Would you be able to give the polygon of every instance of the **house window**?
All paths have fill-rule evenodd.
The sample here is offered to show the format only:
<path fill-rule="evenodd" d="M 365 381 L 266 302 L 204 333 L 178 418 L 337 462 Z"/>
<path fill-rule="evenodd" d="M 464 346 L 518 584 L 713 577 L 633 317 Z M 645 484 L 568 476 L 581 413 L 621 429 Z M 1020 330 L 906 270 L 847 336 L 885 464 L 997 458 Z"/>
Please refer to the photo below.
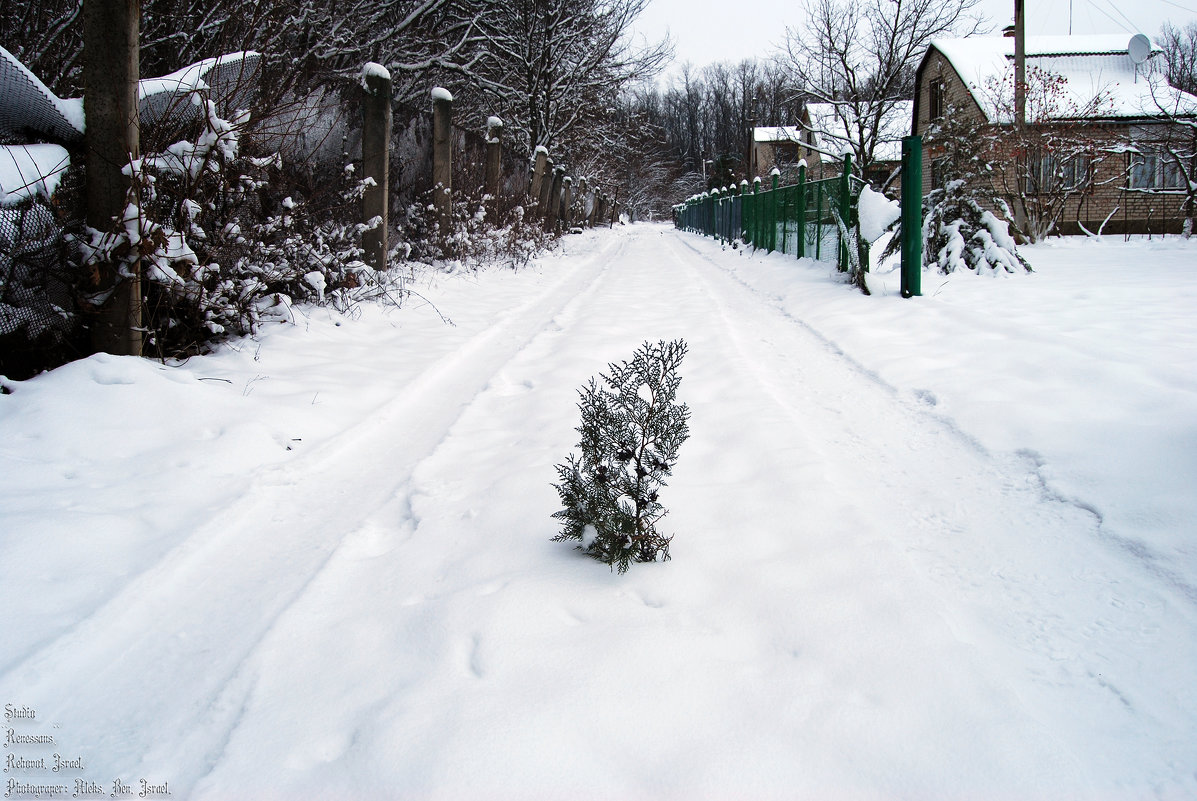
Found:
<path fill-rule="evenodd" d="M 1184 178 L 1175 159 L 1166 146 L 1167 137 L 1176 132 L 1160 126 L 1145 125 L 1132 127 L 1130 133 L 1132 148 L 1129 152 L 1129 185 L 1131 189 L 1152 190 L 1175 190 L 1184 188 Z"/>
<path fill-rule="evenodd" d="M 944 113 L 945 95 L 945 85 L 942 78 L 933 78 L 929 81 L 928 88 L 928 101 L 929 121 L 935 121 L 942 117 Z"/>
<path fill-rule="evenodd" d="M 1183 188 L 1183 177 L 1177 164 L 1163 149 L 1140 145 L 1137 152 L 1130 152 L 1130 188 L 1149 190 L 1170 190 Z"/>
<path fill-rule="evenodd" d="M 946 183 L 946 172 L 948 165 L 948 160 L 943 157 L 932 159 L 930 163 L 931 169 L 931 190 L 943 189 Z"/>
<path fill-rule="evenodd" d="M 1026 194 L 1031 195 L 1071 191 L 1085 187 L 1090 180 L 1092 168 L 1092 158 L 1087 154 L 1077 154 L 1062 160 L 1052 153 L 1040 153 L 1030 155 L 1026 180 Z"/>

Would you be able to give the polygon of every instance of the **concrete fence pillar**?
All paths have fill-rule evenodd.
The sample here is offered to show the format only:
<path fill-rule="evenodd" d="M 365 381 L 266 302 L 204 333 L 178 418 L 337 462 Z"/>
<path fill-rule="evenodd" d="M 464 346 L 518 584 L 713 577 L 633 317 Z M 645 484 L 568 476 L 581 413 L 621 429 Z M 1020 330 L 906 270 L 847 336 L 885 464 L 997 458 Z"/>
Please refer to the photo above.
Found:
<path fill-rule="evenodd" d="M 388 209 L 389 187 L 389 153 L 392 125 L 392 80 L 389 72 L 380 64 L 368 63 L 363 70 L 363 125 L 362 136 L 363 178 L 367 183 L 362 200 L 363 223 L 368 226 L 362 237 L 365 261 L 374 270 L 384 270 L 387 266 L 389 213 Z"/>
<path fill-rule="evenodd" d="M 138 80 L 139 76 L 139 0 L 86 0 L 83 5 L 83 72 L 86 122 L 86 220 L 89 227 L 108 232 L 125 212 L 130 181 L 124 170 L 139 154 Z M 110 293 L 91 323 L 91 341 L 94 351 L 122 355 L 142 355 L 142 300 L 140 264 L 127 265 L 122 281 L 119 264 L 98 264 L 98 280 L 92 288 L 99 295 Z"/>
<path fill-rule="evenodd" d="M 588 181 L 585 177 L 579 178 L 576 194 L 579 210 L 577 217 L 579 225 L 584 226 L 588 223 L 588 216 L 586 207 L 588 195 Z"/>
<path fill-rule="evenodd" d="M 563 181 L 562 220 L 563 226 L 568 230 L 571 226 L 573 214 L 572 212 L 573 196 L 573 181 L 572 177 L 566 176 Z"/>
<path fill-rule="evenodd" d="M 447 228 L 451 220 L 452 212 L 452 109 L 453 97 L 449 91 L 440 87 L 432 89 L 433 123 L 433 204 L 443 228 Z"/>
<path fill-rule="evenodd" d="M 549 165 L 548 154 L 548 150 L 543 146 L 538 146 L 535 151 L 535 155 L 529 194 L 532 201 L 539 204 L 544 177 Z"/>
<path fill-rule="evenodd" d="M 554 166 L 551 159 L 547 159 L 545 165 L 545 173 L 541 175 L 540 190 L 537 199 L 537 216 L 543 220 L 547 212 L 552 185 L 552 179 L 551 174 L 553 170 Z"/>
<path fill-rule="evenodd" d="M 503 122 L 498 116 L 490 116 L 487 121 L 487 142 L 484 181 L 484 192 L 497 200 L 499 194 L 502 169 L 502 142 Z"/>
<path fill-rule="evenodd" d="M 545 212 L 545 230 L 550 231 L 554 230 L 558 222 L 565 170 L 563 166 L 556 166 L 553 171 L 553 177 L 548 195 L 548 200 Z"/>

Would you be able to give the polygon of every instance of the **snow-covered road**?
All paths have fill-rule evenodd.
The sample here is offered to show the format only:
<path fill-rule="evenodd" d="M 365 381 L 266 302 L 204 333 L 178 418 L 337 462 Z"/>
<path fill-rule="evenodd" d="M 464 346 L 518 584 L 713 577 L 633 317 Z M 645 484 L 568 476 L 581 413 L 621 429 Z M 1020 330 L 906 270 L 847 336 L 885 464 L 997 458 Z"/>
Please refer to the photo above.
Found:
<path fill-rule="evenodd" d="M 22 385 L 0 405 L 0 450 L 29 464 L 3 496 L 6 585 L 0 700 L 38 711 L 13 731 L 53 731 L 57 753 L 84 758 L 70 779 L 168 782 L 175 798 L 1197 798 L 1197 596 L 1183 568 L 1160 563 L 1104 527 L 1094 505 L 1053 491 L 1038 451 L 992 452 L 943 410 L 893 386 L 722 266 L 728 255 L 664 227 L 638 226 L 593 234 L 535 272 L 452 281 L 438 304 L 457 324 L 450 329 L 411 308 L 389 314 L 374 308 L 344 327 L 321 311 L 290 332 L 177 369 L 100 356 Z M 690 343 L 679 397 L 692 407 L 691 433 L 664 499 L 673 560 L 613 574 L 552 538 L 553 468 L 575 444 L 576 390 L 609 361 L 627 358 L 641 341 L 680 338 Z M 81 384 L 98 393 L 90 413 L 109 420 L 121 391 L 172 412 L 108 429 L 79 420 L 72 451 L 54 439 L 44 460 L 33 428 L 53 420 L 54 400 Z M 18 781 L 60 779 L 26 770 Z"/>

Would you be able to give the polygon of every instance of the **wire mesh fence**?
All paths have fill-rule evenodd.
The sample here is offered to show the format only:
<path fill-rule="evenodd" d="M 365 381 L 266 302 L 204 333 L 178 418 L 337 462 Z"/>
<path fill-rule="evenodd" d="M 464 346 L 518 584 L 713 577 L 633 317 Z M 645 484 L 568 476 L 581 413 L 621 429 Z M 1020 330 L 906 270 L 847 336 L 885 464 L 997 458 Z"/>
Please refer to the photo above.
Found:
<path fill-rule="evenodd" d="M 79 325 L 72 273 L 68 265 L 68 243 L 59 216 L 53 208 L 40 200 L 28 200 L 19 204 L 0 207 L 0 374 L 12 378 L 24 378 L 45 367 L 61 361 L 64 354 L 74 352 Z"/>
<path fill-rule="evenodd" d="M 865 182 L 851 174 L 849 163 L 842 175 L 814 181 L 805 181 L 805 169 L 801 170 L 797 184 L 761 190 L 759 184 L 750 192 L 745 181 L 737 188 L 707 192 L 675 207 L 675 225 L 680 229 L 715 237 L 723 241 L 739 241 L 770 252 L 777 251 L 802 258 L 836 262 L 841 270 L 848 271 L 850 258 L 849 247 L 850 232 L 857 228 L 857 200 Z"/>

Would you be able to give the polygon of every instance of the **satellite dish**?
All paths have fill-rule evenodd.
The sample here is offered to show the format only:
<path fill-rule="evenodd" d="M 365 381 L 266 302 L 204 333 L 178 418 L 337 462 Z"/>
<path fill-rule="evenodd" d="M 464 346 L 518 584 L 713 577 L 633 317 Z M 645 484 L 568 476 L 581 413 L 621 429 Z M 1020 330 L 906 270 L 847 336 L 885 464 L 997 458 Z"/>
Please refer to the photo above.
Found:
<path fill-rule="evenodd" d="M 1152 47 L 1151 40 L 1145 35 L 1140 33 L 1134 35 L 1130 40 L 1128 46 L 1128 54 L 1134 64 L 1137 65 L 1144 63 L 1150 55 Z"/>

